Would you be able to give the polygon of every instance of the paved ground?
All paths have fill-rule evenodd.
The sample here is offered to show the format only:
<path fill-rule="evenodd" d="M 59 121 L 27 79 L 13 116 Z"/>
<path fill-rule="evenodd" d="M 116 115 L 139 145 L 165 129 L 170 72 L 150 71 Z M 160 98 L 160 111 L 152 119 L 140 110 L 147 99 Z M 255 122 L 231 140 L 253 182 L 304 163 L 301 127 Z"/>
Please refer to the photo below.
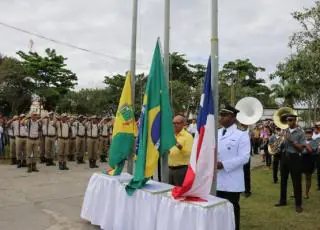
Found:
<path fill-rule="evenodd" d="M 35 173 L 27 174 L 25 168 L 21 169 L 16 169 L 16 167 L 2 164 L 0 166 L 0 230 L 87 230 L 98 229 L 98 227 L 92 226 L 86 222 L 80 219 L 80 212 L 84 193 L 89 179 L 93 172 L 98 171 L 99 173 L 106 164 L 100 165 L 100 169 L 90 170 L 87 165 L 83 165 L 79 166 L 74 163 L 69 163 L 70 171 L 59 171 L 54 167 L 46 167 L 42 165 L 39 166 L 40 173 Z M 252 158 L 252 166 L 256 167 L 261 165 L 261 157 L 256 156 Z"/>
<path fill-rule="evenodd" d="M 40 173 L 27 174 L 24 169 L 17 169 L 13 166 L 5 165 L 0 165 L 0 230 L 82 230 L 99 229 L 90 225 L 80 219 L 80 213 L 84 192 L 89 179 L 94 171 L 101 171 L 101 167 L 97 170 L 90 170 L 87 165 L 78 166 L 72 163 L 68 166 L 72 169 L 68 171 L 59 171 L 54 167 L 46 167 L 42 165 L 39 166 Z"/>

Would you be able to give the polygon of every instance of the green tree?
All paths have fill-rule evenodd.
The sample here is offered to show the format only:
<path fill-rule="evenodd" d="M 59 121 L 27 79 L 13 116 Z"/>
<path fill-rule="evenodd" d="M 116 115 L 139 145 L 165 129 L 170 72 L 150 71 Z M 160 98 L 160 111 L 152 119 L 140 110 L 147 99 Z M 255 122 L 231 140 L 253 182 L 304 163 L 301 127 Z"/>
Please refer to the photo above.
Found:
<path fill-rule="evenodd" d="M 17 114 L 25 112 L 29 109 L 31 96 L 33 87 L 33 82 L 29 81 L 22 65 L 17 59 L 9 57 L 0 56 L 0 103 L 2 112 L 7 115 Z"/>
<path fill-rule="evenodd" d="M 265 107 L 272 106 L 276 103 L 271 99 L 273 98 L 267 97 L 271 92 L 269 88 L 264 85 L 265 81 L 266 80 L 257 78 L 257 73 L 266 71 L 263 67 L 258 67 L 251 63 L 249 59 L 239 59 L 226 63 L 223 68 L 219 73 L 220 103 L 227 104 L 231 102 L 231 97 L 234 97 L 234 103 L 235 103 L 244 97 L 251 96 L 255 97 L 260 100 Z M 233 94 L 235 96 L 230 96 Z"/>
<path fill-rule="evenodd" d="M 77 83 L 77 77 L 75 73 L 68 69 L 65 63 L 67 59 L 61 55 L 58 55 L 54 49 L 49 49 L 49 48 L 45 50 L 45 56 L 41 56 L 36 52 L 32 52 L 26 53 L 22 51 L 18 51 L 17 53 L 22 60 L 22 64 L 27 76 L 33 81 L 34 85 L 34 92 L 40 96 L 44 108 L 50 110 L 54 109 L 58 101 L 72 89 Z"/>

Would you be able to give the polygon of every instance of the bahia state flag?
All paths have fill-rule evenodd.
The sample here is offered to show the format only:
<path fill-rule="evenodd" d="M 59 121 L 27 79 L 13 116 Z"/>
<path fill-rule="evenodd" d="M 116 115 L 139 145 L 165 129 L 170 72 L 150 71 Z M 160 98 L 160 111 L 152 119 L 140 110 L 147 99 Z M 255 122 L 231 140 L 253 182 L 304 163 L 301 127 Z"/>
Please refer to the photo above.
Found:
<path fill-rule="evenodd" d="M 210 192 L 214 173 L 214 169 L 215 133 L 215 121 L 213 93 L 211 87 L 211 62 L 209 57 L 209 60 L 205 77 L 205 82 L 203 91 L 200 102 L 200 111 L 197 122 L 197 132 L 195 137 L 191 154 L 190 161 L 184 181 L 181 187 L 174 187 L 172 191 L 172 196 L 176 199 L 182 199 L 200 201 L 205 201 Z"/>
<path fill-rule="evenodd" d="M 150 177 L 152 177 L 157 167 L 159 156 L 161 156 L 168 153 L 169 151 L 176 143 L 174 134 L 174 130 L 172 120 L 172 112 L 169 100 L 169 96 L 168 87 L 166 81 L 160 48 L 159 40 L 158 40 L 154 51 L 152 63 L 147 83 L 144 99 L 143 111 L 139 123 L 139 130 L 137 148 L 137 153 L 135 165 L 134 177 L 126 187 L 127 195 L 132 195 L 135 190 L 143 187 Z"/>
<path fill-rule="evenodd" d="M 109 166 L 112 168 L 108 172 L 109 175 L 120 175 L 122 171 L 125 164 L 125 161 L 128 157 L 133 151 L 134 144 L 135 138 L 136 127 L 132 105 L 131 82 L 131 76 L 130 72 L 128 72 L 122 92 L 114 124 L 113 131 L 112 140 L 110 148 Z"/>

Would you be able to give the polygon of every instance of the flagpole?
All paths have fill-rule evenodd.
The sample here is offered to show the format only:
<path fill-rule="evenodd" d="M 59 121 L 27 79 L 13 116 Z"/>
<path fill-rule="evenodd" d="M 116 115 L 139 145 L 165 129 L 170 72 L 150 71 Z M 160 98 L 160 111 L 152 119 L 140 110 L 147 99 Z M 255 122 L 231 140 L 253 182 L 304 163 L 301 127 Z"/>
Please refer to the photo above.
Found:
<path fill-rule="evenodd" d="M 212 185 L 211 192 L 212 195 L 216 195 L 216 189 L 217 167 L 217 163 L 216 165 L 217 160 L 218 138 L 217 140 L 218 134 L 218 112 L 219 92 L 218 82 L 219 60 L 219 52 L 218 47 L 219 49 L 218 43 L 219 45 L 218 34 L 218 0 L 212 0 L 212 5 L 211 14 L 212 15 L 211 22 L 212 22 L 211 33 L 211 80 L 214 104 L 215 124 L 215 146 L 216 146 L 214 154 L 215 154 L 214 171 L 214 177 Z"/>
<path fill-rule="evenodd" d="M 165 0 L 165 9 L 164 16 L 165 20 L 164 25 L 164 64 L 166 79 L 167 84 L 169 92 L 170 92 L 169 81 L 170 77 L 169 64 L 170 41 L 170 0 Z M 162 182 L 168 183 L 168 176 L 169 178 L 168 171 L 168 156 L 169 155 L 165 154 L 161 158 L 161 178 Z"/>
<path fill-rule="evenodd" d="M 131 47 L 131 54 L 130 65 L 131 83 L 132 103 L 133 110 L 134 112 L 135 96 L 135 91 L 136 65 L 136 50 L 137 30 L 137 24 L 138 16 L 137 18 L 138 10 L 138 0 L 133 0 L 133 9 L 132 24 L 132 28 Z M 128 157 L 127 173 L 133 174 L 133 154 Z"/>

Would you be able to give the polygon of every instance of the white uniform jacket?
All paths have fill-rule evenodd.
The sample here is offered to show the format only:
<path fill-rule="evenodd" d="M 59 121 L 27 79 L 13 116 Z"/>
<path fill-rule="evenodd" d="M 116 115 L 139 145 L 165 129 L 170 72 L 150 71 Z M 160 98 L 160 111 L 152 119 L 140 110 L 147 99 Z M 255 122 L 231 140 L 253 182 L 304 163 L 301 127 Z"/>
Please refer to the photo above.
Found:
<path fill-rule="evenodd" d="M 244 182 L 244 178 L 243 165 L 249 161 L 250 155 L 250 146 L 251 148 L 250 139 L 248 133 L 243 131 L 239 130 L 235 124 L 228 128 L 224 136 L 222 136 L 223 128 L 218 130 L 218 161 L 222 162 L 223 166 L 223 170 L 218 170 L 217 175 L 217 191 L 236 192 L 243 192 L 245 189 Z"/>

